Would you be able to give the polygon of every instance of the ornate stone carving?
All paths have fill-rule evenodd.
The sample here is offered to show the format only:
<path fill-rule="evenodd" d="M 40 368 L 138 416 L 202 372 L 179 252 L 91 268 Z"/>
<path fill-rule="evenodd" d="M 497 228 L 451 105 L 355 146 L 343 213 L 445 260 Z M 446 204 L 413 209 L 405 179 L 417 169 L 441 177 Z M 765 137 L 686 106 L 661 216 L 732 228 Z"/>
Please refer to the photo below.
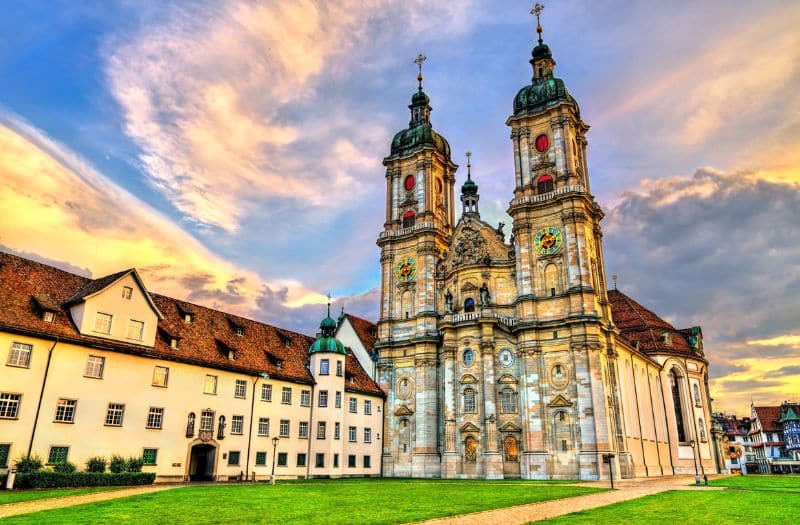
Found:
<path fill-rule="evenodd" d="M 490 259 L 486 243 L 477 227 L 471 224 L 467 224 L 462 229 L 459 237 L 456 241 L 451 256 L 452 262 L 452 266 L 455 267 L 466 264 L 487 263 Z"/>
<path fill-rule="evenodd" d="M 398 379 L 396 389 L 396 395 L 398 399 L 404 400 L 408 399 L 412 397 L 414 393 L 414 383 L 412 378 L 404 376 Z"/>

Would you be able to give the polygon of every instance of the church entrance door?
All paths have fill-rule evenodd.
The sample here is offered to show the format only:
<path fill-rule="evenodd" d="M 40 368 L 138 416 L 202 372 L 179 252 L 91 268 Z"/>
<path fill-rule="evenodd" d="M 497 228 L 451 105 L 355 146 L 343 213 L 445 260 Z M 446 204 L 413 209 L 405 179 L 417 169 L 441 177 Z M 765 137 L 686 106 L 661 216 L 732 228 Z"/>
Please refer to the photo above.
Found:
<path fill-rule="evenodd" d="M 519 440 L 515 435 L 509 434 L 503 440 L 503 469 L 504 479 L 512 479 L 520 477 L 519 444 Z"/>
<path fill-rule="evenodd" d="M 212 481 L 213 477 L 216 451 L 216 447 L 208 444 L 200 444 L 192 446 L 189 468 L 189 477 L 190 481 Z"/>

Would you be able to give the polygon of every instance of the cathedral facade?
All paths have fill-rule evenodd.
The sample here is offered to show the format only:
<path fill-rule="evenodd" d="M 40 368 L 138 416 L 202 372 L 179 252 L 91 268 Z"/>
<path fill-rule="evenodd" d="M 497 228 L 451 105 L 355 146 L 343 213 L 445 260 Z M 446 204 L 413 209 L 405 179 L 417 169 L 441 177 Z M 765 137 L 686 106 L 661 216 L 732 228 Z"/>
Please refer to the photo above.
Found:
<path fill-rule="evenodd" d="M 412 95 L 410 125 L 396 134 L 386 159 L 386 221 L 378 239 L 382 272 L 380 315 L 377 332 L 378 380 L 387 397 L 384 423 L 383 476 L 400 477 L 573 479 L 648 476 L 714 471 L 714 449 L 707 427 L 711 413 L 707 384 L 708 370 L 699 327 L 678 330 L 618 290 L 608 290 L 604 265 L 601 223 L 603 212 L 591 193 L 586 154 L 588 125 L 582 120 L 578 104 L 554 72 L 555 63 L 550 48 L 543 43 L 539 26 L 539 41 L 532 53 L 533 80 L 516 94 L 507 124 L 511 129 L 514 177 L 508 213 L 513 221 L 508 240 L 501 224 L 496 228 L 481 220 L 478 188 L 468 158 L 466 179 L 456 202 L 456 170 L 448 142 L 432 128 L 430 99 L 422 89 L 421 66 L 418 91 Z"/>

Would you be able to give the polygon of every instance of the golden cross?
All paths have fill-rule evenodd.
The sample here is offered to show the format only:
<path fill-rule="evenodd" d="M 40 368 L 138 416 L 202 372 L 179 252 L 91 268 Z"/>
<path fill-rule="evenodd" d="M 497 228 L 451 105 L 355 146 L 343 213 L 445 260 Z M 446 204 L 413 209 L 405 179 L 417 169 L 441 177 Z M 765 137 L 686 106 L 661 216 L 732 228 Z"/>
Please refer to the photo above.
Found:
<path fill-rule="evenodd" d="M 544 9 L 544 5 L 537 2 L 534 6 L 530 13 L 537 18 L 537 27 L 536 29 L 539 36 L 538 42 L 541 44 L 543 42 L 541 37 L 542 31 L 542 27 L 540 23 L 540 17 L 541 13 Z"/>
<path fill-rule="evenodd" d="M 422 91 L 422 82 L 423 78 L 422 71 L 422 64 L 427 60 L 426 56 L 420 53 L 414 61 L 414 63 L 418 65 L 419 70 L 418 75 L 418 83 L 419 83 L 418 87 L 419 91 Z"/>

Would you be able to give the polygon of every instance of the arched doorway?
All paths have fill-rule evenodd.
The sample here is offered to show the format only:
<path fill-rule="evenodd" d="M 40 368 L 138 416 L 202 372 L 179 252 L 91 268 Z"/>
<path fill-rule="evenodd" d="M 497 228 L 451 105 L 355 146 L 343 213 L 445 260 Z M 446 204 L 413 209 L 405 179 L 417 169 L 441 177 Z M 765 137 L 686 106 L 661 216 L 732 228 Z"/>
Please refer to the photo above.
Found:
<path fill-rule="evenodd" d="M 214 469 L 216 457 L 216 447 L 209 444 L 198 444 L 193 446 L 190 453 L 189 472 L 189 477 L 190 481 L 213 481 L 214 475 Z"/>

